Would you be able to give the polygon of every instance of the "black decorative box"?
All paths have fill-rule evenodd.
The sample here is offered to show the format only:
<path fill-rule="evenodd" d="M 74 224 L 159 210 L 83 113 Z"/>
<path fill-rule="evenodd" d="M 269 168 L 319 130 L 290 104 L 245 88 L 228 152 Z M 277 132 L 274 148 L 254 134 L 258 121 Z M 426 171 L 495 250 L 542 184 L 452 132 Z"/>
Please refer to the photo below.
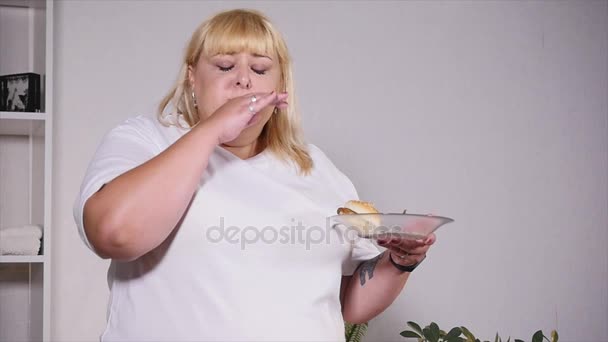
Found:
<path fill-rule="evenodd" d="M 21 74 L 16 74 L 0 76 L 0 111 L 19 112 L 39 112 L 41 109 L 41 75 L 33 73 L 23 73 Z"/>

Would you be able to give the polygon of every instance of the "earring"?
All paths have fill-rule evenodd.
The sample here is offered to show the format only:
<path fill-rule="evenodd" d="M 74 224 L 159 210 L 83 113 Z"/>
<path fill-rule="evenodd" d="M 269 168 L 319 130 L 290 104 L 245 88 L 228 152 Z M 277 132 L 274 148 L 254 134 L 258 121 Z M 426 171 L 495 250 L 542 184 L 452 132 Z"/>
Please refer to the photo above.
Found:
<path fill-rule="evenodd" d="M 194 91 L 192 91 L 191 94 L 193 103 L 195 108 L 199 107 L 198 106 L 196 98 Z"/>
<path fill-rule="evenodd" d="M 279 111 L 278 107 L 274 107 L 272 114 L 273 115 L 278 113 Z"/>

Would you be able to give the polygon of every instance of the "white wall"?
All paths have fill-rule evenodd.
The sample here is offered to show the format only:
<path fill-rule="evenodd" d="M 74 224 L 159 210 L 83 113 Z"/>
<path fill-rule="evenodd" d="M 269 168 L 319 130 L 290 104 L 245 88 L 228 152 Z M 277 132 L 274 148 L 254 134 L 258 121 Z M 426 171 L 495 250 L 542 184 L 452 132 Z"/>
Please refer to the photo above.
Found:
<path fill-rule="evenodd" d="M 221 3 L 197 1 L 56 1 L 56 70 L 54 191 L 53 339 L 59 341 L 96 340 L 104 324 L 107 287 L 104 280 L 107 263 L 96 258 L 80 243 L 70 209 L 87 164 L 103 133 L 127 117 L 152 110 L 175 78 L 184 45 L 198 23 L 220 9 L 244 6 L 260 9 L 267 13 L 284 33 L 295 61 L 295 74 L 307 138 L 323 148 L 356 184 L 363 199 L 375 201 L 384 211 L 434 212 L 456 218 L 456 222 L 438 231 L 438 242 L 394 305 L 372 321 L 366 341 L 401 341 L 399 334 L 407 321 L 437 322 L 444 328 L 462 324 L 490 340 L 496 332 L 528 340 L 536 329 L 559 329 L 562 341 L 603 341 L 608 337 L 608 213 L 608 46 L 608 6 L 605 1 L 578 1 L 548 2 L 435 1 L 431 2 L 241 2 Z"/>

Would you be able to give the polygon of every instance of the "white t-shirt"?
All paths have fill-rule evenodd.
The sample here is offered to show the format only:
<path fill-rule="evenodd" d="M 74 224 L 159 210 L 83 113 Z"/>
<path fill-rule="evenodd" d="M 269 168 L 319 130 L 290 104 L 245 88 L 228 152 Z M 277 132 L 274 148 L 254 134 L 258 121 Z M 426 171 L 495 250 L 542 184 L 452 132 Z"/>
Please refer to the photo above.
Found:
<path fill-rule="evenodd" d="M 105 341 L 344 341 L 344 328 L 339 298 L 341 275 L 351 275 L 361 261 L 373 258 L 381 252 L 368 240 L 345 236 L 342 230 L 332 228 L 327 218 L 348 200 L 358 198 L 356 191 L 349 179 L 337 169 L 322 151 L 313 145 L 307 145 L 315 166 L 310 176 L 299 176 L 294 165 L 285 164 L 266 151 L 246 160 L 241 159 L 219 146 L 213 152 L 193 200 L 181 222 L 161 245 L 151 252 L 131 262 L 112 261 L 108 274 L 108 280 L 111 292 L 108 309 L 107 326 L 100 338 Z M 186 129 L 162 126 L 155 117 L 139 116 L 127 120 L 109 132 L 103 139 L 90 164 L 74 206 L 74 215 L 82 240 L 92 249 L 83 229 L 83 208 L 87 199 L 105 183 L 157 155 L 186 133 Z"/>

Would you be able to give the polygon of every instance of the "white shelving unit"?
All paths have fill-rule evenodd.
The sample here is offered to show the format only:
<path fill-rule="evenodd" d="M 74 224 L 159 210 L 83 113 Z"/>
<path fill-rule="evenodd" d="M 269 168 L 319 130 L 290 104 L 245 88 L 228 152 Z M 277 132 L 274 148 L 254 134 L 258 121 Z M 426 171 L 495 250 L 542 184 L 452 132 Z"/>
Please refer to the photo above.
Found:
<path fill-rule="evenodd" d="M 51 275 L 51 204 L 53 104 L 53 0 L 0 0 L 0 75 L 5 75 L 32 72 L 41 75 L 42 111 L 34 113 L 12 112 L 0 112 L 0 228 L 30 224 L 43 226 L 43 236 L 39 255 L 0 255 L 0 341 L 50 341 Z"/>

